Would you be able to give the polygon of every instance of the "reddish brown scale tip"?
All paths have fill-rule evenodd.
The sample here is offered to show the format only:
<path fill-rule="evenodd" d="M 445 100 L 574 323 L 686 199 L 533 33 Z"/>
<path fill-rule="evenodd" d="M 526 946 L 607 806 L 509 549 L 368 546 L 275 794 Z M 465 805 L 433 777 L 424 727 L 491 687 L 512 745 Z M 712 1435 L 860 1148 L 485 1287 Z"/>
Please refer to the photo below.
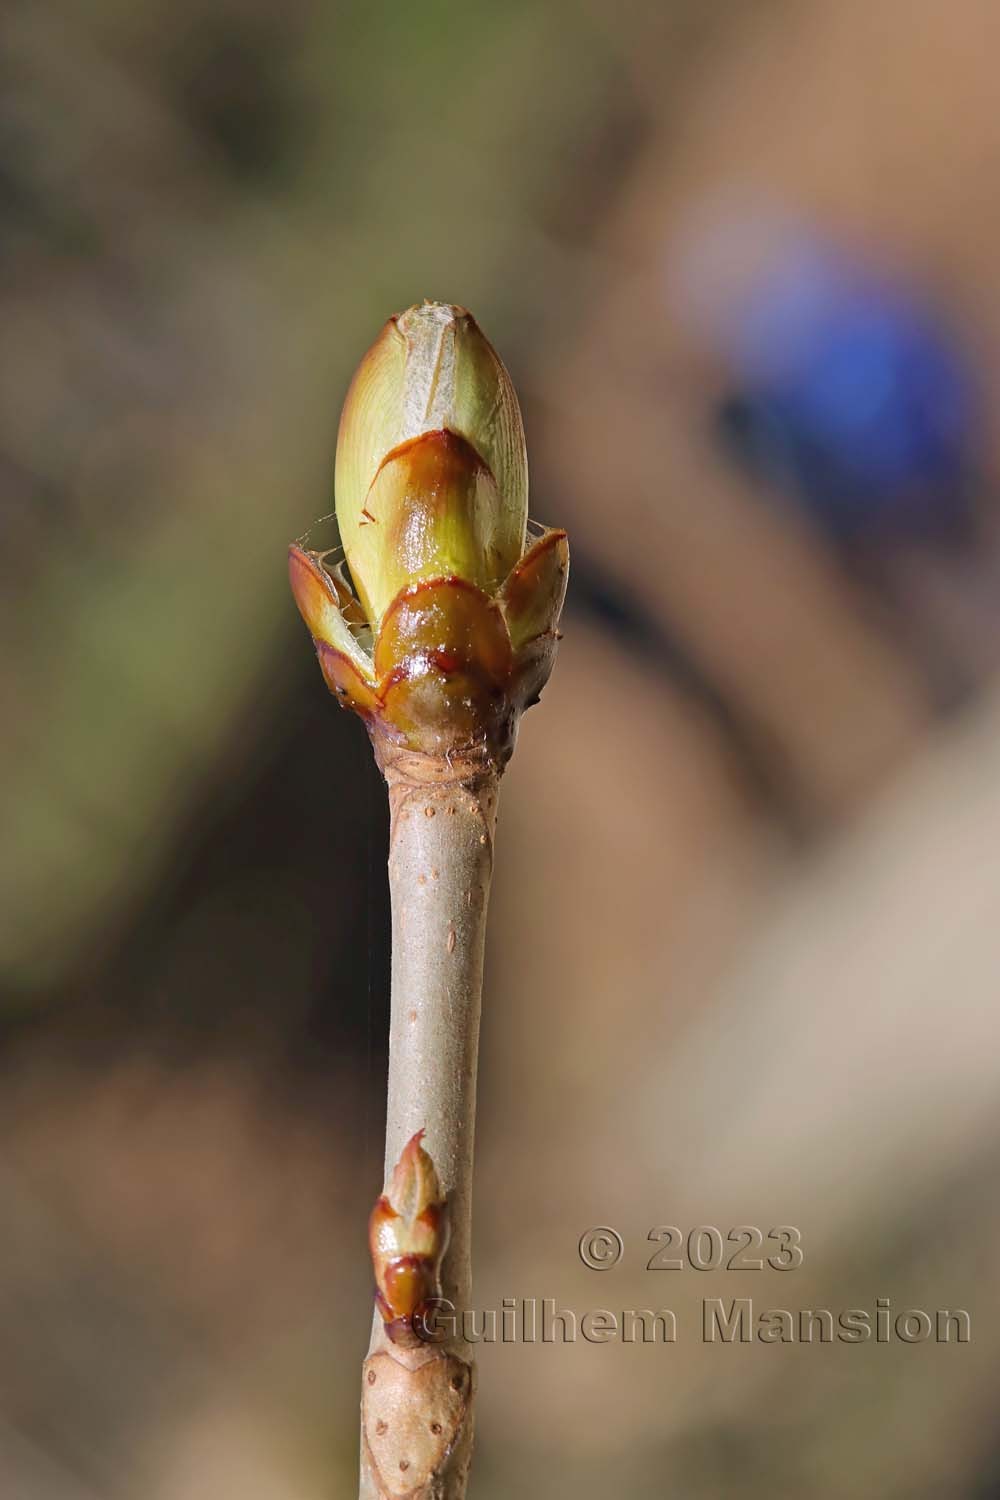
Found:
<path fill-rule="evenodd" d="M 416 435 L 399 444 L 384 455 L 375 474 L 375 479 L 389 465 L 401 458 L 409 459 L 414 488 L 422 492 L 443 490 L 442 481 L 450 477 L 439 472 L 444 461 L 462 468 L 489 472 L 488 466 L 470 442 L 465 438 L 447 428 L 435 428 Z"/>

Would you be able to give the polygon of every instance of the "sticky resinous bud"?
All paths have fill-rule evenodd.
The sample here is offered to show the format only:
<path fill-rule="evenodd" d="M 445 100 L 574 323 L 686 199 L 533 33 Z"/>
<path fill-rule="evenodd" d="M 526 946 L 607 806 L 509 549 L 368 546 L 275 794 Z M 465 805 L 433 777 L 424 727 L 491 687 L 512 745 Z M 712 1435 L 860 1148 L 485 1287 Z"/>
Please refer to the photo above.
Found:
<path fill-rule="evenodd" d="M 528 476 L 523 426 L 518 401 L 506 369 L 468 311 L 443 304 L 425 303 L 389 320 L 355 374 L 343 410 L 338 440 L 335 485 L 337 520 L 351 576 L 370 623 L 377 624 L 401 588 L 422 579 L 455 576 L 493 594 L 523 553 L 527 518 Z"/>
<path fill-rule="evenodd" d="M 417 1132 L 404 1148 L 384 1192 L 376 1202 L 369 1220 L 369 1244 L 374 1270 L 376 1303 L 390 1340 L 402 1347 L 414 1347 L 425 1338 L 423 1318 L 440 1294 L 440 1267 L 448 1242 L 447 1208 L 433 1161 L 422 1145 L 423 1130 Z"/>
<path fill-rule="evenodd" d="M 517 717 L 538 695 L 551 668 L 568 569 L 566 533 L 538 528 L 526 550 L 528 477 L 522 417 L 513 384 L 498 355 L 466 309 L 426 302 L 390 319 L 358 368 L 347 396 L 340 424 L 335 479 L 337 519 L 348 573 L 325 567 L 321 554 L 291 548 L 291 574 L 296 600 L 315 641 L 326 681 L 341 702 L 362 714 L 375 735 L 435 756 L 480 746 L 501 766 L 511 751 Z"/>

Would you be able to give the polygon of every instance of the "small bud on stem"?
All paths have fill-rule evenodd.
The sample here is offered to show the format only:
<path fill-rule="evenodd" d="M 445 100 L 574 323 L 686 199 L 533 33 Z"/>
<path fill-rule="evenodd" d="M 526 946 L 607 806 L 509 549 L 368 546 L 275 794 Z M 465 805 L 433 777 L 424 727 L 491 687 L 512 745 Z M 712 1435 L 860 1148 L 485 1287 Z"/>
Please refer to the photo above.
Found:
<path fill-rule="evenodd" d="M 376 1303 L 389 1339 L 401 1346 L 415 1346 L 421 1339 L 420 1321 L 432 1300 L 440 1294 L 439 1274 L 448 1239 L 446 1206 L 432 1160 L 420 1144 L 425 1131 L 420 1130 L 410 1138 L 400 1157 L 385 1193 L 377 1200 L 369 1221 L 369 1243 L 375 1275 Z"/>

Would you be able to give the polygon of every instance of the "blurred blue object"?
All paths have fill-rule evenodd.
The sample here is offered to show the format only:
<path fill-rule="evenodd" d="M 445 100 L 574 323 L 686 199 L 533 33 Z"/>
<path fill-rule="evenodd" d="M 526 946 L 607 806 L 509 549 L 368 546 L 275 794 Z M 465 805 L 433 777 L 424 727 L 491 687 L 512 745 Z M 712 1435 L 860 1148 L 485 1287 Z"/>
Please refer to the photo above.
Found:
<path fill-rule="evenodd" d="M 777 253 L 732 303 L 715 333 L 731 373 L 731 386 L 717 414 L 730 451 L 753 476 L 786 492 L 831 536 L 842 542 L 902 538 L 959 542 L 971 535 L 979 424 L 976 379 L 963 351 L 927 305 L 823 244 L 798 237 L 781 241 Z"/>

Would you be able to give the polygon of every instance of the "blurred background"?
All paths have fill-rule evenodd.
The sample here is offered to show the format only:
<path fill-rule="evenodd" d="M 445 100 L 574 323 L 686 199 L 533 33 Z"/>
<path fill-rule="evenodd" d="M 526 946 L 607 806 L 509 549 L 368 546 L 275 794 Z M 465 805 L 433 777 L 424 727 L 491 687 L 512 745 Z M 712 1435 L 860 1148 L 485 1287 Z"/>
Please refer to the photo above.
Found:
<path fill-rule="evenodd" d="M 5 15 L 0 108 L 2 615 L 0 790 L 0 1494 L 15 1500 L 308 1500 L 353 1493 L 359 1368 L 371 1317 L 363 1225 L 380 1182 L 387 1019 L 386 806 L 363 729 L 328 697 L 285 583 L 285 545 L 329 512 L 336 424 L 349 373 L 388 315 L 425 296 L 469 305 L 508 363 L 525 407 L 535 517 L 570 529 L 574 572 L 558 666 L 504 783 L 484 1013 L 476 1211 L 477 1305 L 535 1295 L 571 1308 L 673 1307 L 677 1345 L 484 1346 L 474 1495 L 571 1497 L 1000 1496 L 994 1309 L 1000 1285 L 1000 1107 L 997 1086 L 1000 852 L 1000 378 L 999 11 L 989 0 L 638 0 L 409 6 L 16 0 Z M 756 1306 L 967 1308 L 970 1345 L 705 1346 L 697 1314 L 703 1296 L 752 1296 Z M 805 1262 L 795 1273 L 645 1272 L 655 1224 L 799 1227 Z M 613 1224 L 627 1246 L 621 1266 L 601 1276 L 578 1261 L 580 1233 Z"/>

